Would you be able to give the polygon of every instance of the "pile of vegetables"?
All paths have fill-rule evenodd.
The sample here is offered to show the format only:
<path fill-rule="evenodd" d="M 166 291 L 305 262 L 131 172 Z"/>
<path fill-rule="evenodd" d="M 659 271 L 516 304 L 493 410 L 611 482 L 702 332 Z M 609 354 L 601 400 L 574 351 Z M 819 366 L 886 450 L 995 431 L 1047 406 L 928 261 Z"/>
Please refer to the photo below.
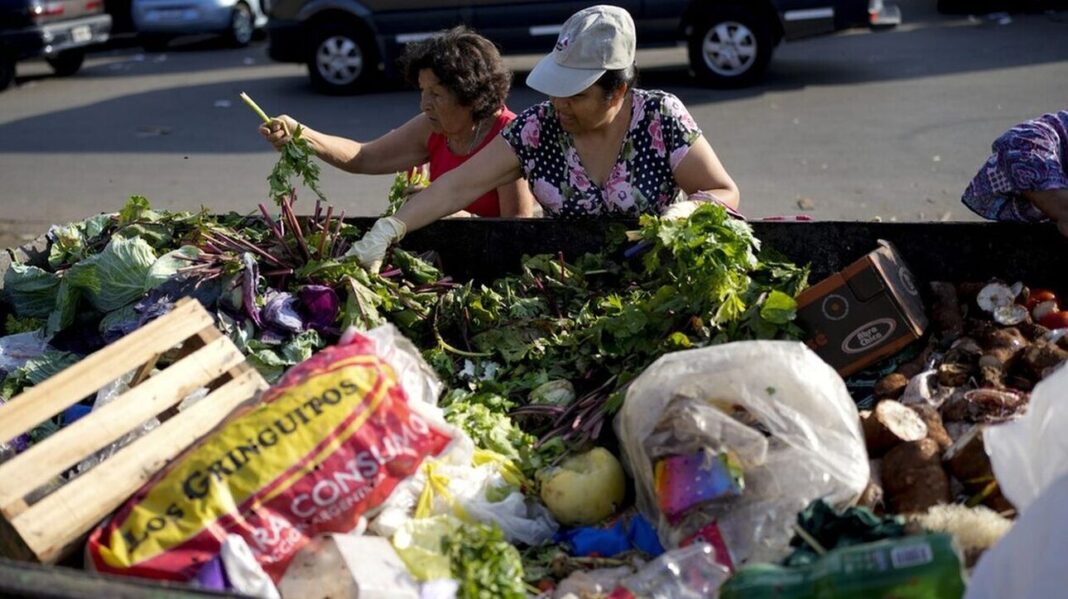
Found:
<path fill-rule="evenodd" d="M 446 276 L 433 253 L 420 256 L 394 247 L 380 273 L 370 273 L 343 255 L 361 233 L 319 198 L 306 216 L 298 217 L 292 179 L 300 179 L 317 194 L 318 170 L 298 129 L 269 178 L 272 207 L 262 203 L 254 215 L 155 211 L 144 197 L 132 197 L 119 212 L 48 230 L 48 264 L 13 264 L 4 274 L 3 299 L 9 310 L 0 333 L 38 332 L 48 343 L 46 351 L 10 372 L 0 371 L 0 399 L 6 400 L 164 313 L 181 297 L 195 297 L 215 315 L 219 326 L 269 382 L 331 342 L 349 327 L 365 330 L 390 322 L 420 347 L 449 390 L 441 402 L 446 419 L 467 433 L 478 448 L 492 451 L 513 466 L 526 496 L 543 499 L 559 522 L 591 525 L 616 511 L 625 498 L 625 478 L 616 458 L 600 446 L 614 444 L 608 423 L 631 380 L 665 352 L 743 339 L 798 338 L 794 298 L 807 284 L 807 271 L 762 248 L 747 224 L 730 218 L 720 206 L 704 206 L 683 222 L 643 217 L 637 230 L 615 229 L 604 251 L 581 256 L 539 255 L 525 257 L 517 273 L 493 281 L 456 283 Z M 526 590 L 521 557 L 493 525 L 461 529 L 444 546 L 463 596 L 521 596 Z M 415 172 L 398 174 L 391 193 L 390 212 L 402 205 L 406 188 L 426 182 Z M 6 450 L 18 452 L 65 423 L 61 414 Z M 612 487 L 600 504 L 582 500 L 590 481 Z"/>
<path fill-rule="evenodd" d="M 564 459 L 611 441 L 607 420 L 618 406 L 627 383 L 664 352 L 739 339 L 797 337 L 793 298 L 806 283 L 807 271 L 762 250 L 746 224 L 729 218 L 721 208 L 708 205 L 686 222 L 643 218 L 638 232 L 616 231 L 604 252 L 569 258 L 561 254 L 526 257 L 517 274 L 484 283 L 454 283 L 433 263 L 435 258 L 393 249 L 381 273 L 371 274 L 342 256 L 360 232 L 318 200 L 307 217 L 297 217 L 293 191 L 278 197 L 275 210 L 261 204 L 258 215 L 177 213 L 153 210 L 145 198 L 133 197 L 120 212 L 49 230 L 50 254 L 47 266 L 13 265 L 4 275 L 4 300 L 11 309 L 3 333 L 38 330 L 49 336 L 51 350 L 5 376 L 0 391 L 6 399 L 162 314 L 180 297 L 195 296 L 216 315 L 219 326 L 269 381 L 337 338 L 347 326 L 368 329 L 390 321 L 419 346 L 450 389 L 442 402 L 446 418 L 467 432 L 478 446 L 501 454 L 521 469 L 525 493 L 537 498 L 549 472 L 570 472 Z M 564 521 L 591 521 L 567 513 L 569 501 L 556 514 Z M 633 242 L 644 242 L 644 253 L 629 258 L 626 251 Z M 62 424 L 59 416 L 41 434 Z M 546 488 L 560 489 L 560 478 Z"/>
<path fill-rule="evenodd" d="M 970 506 L 984 504 L 999 512 L 1013 512 L 1013 506 L 1001 495 L 983 444 L 983 428 L 1018 417 L 1027 409 L 1030 393 L 1037 383 L 1068 359 L 1068 341 L 1057 297 L 1051 291 L 997 282 L 956 284 L 940 281 L 932 282 L 932 330 L 927 344 L 914 359 L 902 364 L 876 384 L 874 410 L 860 412 L 875 479 L 864 499 L 871 507 L 885 508 L 892 513 L 921 513 L 936 505 L 958 501 Z"/>

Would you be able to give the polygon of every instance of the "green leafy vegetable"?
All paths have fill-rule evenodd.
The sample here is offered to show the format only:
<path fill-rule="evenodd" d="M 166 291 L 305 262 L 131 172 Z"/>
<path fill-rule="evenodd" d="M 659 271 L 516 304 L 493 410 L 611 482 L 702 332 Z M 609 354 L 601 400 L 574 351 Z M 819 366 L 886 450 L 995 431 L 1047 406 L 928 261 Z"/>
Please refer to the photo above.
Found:
<path fill-rule="evenodd" d="M 558 456 L 553 448 L 541 452 L 535 447 L 536 437 L 520 429 L 505 412 L 515 405 L 502 396 L 490 393 L 474 394 L 455 389 L 444 399 L 446 420 L 464 431 L 478 447 L 496 452 L 513 461 L 528 479 L 533 479 L 536 472 Z"/>
<path fill-rule="evenodd" d="M 560 256 L 540 255 L 525 259 L 521 274 L 497 280 L 489 286 L 466 285 L 449 293 L 440 303 L 437 327 L 447 346 L 478 351 L 504 366 L 495 381 L 460 381 L 455 366 L 438 369 L 455 386 L 502 394 L 512 400 L 521 400 L 537 385 L 556 378 L 575 382 L 582 396 L 573 406 L 525 406 L 514 411 L 524 429 L 540 434 L 539 447 L 559 438 L 576 450 L 597 439 L 605 419 L 623 397 L 618 390 L 664 352 L 744 339 L 797 338 L 801 330 L 793 323 L 797 309 L 793 298 L 807 282 L 807 272 L 761 249 L 748 224 L 730 218 L 721 206 L 701 206 L 688 220 L 667 220 L 648 216 L 641 219 L 638 237 L 650 246 L 641 260 L 617 261 L 611 252 L 585 256 L 570 264 Z"/>
<path fill-rule="evenodd" d="M 280 203 L 282 198 L 291 194 L 293 187 L 290 181 L 295 177 L 300 177 L 304 184 L 321 199 L 326 200 L 318 185 L 320 166 L 314 161 L 315 153 L 303 136 L 303 128 L 299 124 L 289 140 L 281 150 L 279 159 L 268 178 L 271 198 Z M 261 108 L 243 91 L 239 96 L 264 122 L 269 124 L 271 120 Z"/>
<path fill-rule="evenodd" d="M 495 525 L 474 524 L 460 527 L 452 534 L 443 539 L 442 545 L 449 558 L 452 575 L 460 584 L 456 597 L 462 599 L 521 599 L 526 597 L 526 587 L 523 581 L 523 564 L 518 550 L 505 540 L 501 530 Z"/>
<path fill-rule="evenodd" d="M 153 262 L 147 273 L 145 286 L 146 290 L 154 288 L 164 283 L 183 269 L 190 266 L 193 261 L 199 256 L 199 250 L 193 246 L 183 246 L 161 256 Z"/>
<path fill-rule="evenodd" d="M 247 358 L 251 365 L 256 368 L 267 381 L 273 383 L 277 381 L 288 368 L 309 358 L 317 351 L 326 345 L 321 336 L 315 330 L 309 330 L 296 335 L 286 342 L 279 345 L 272 345 L 259 340 L 249 340 L 246 345 L 249 351 Z"/>
<path fill-rule="evenodd" d="M 39 267 L 12 263 L 4 273 L 4 298 L 12 307 L 16 315 L 22 317 L 47 318 L 55 306 L 56 298 L 60 283 L 60 277 Z"/>
<path fill-rule="evenodd" d="M 430 183 L 429 177 L 421 167 L 413 167 L 410 171 L 397 172 L 388 193 L 388 204 L 383 216 L 389 216 L 395 214 L 399 209 L 409 198 L 408 190 L 414 187 L 427 187 Z"/>
<path fill-rule="evenodd" d="M 18 317 L 13 314 L 8 314 L 5 320 L 4 330 L 6 335 L 10 335 L 35 331 L 44 328 L 46 323 L 39 318 L 27 317 Z"/>
<path fill-rule="evenodd" d="M 87 244 L 81 228 L 76 223 L 63 226 L 53 226 L 50 230 L 52 242 L 49 248 L 49 255 L 48 260 L 49 266 L 55 269 L 67 264 L 75 262 L 85 257 L 87 250 Z"/>
<path fill-rule="evenodd" d="M 149 200 L 145 196 L 134 195 L 129 198 L 123 208 L 118 214 L 118 221 L 120 226 L 129 225 L 144 220 L 152 221 L 157 219 L 158 215 L 151 208 Z"/>
<path fill-rule="evenodd" d="M 73 287 L 68 279 L 64 278 L 59 285 L 54 309 L 49 315 L 46 328 L 47 334 L 52 335 L 67 328 L 74 322 L 81 294 L 80 290 Z"/>
<path fill-rule="evenodd" d="M 280 197 L 290 194 L 293 188 L 290 181 L 295 177 L 299 177 L 306 187 L 312 191 L 320 198 L 326 200 L 319 186 L 318 181 L 320 173 L 320 166 L 314 162 L 315 153 L 303 136 L 303 127 L 298 125 L 289 142 L 282 148 L 279 159 L 268 178 L 272 197 L 278 202 Z"/>
<path fill-rule="evenodd" d="M 145 241 L 138 237 L 129 239 L 116 237 L 111 240 L 102 252 L 85 259 L 71 267 L 64 278 L 74 287 L 84 291 L 92 305 L 101 312 L 108 312 L 119 308 L 141 297 L 153 285 L 148 276 L 156 257 L 155 252 Z"/>

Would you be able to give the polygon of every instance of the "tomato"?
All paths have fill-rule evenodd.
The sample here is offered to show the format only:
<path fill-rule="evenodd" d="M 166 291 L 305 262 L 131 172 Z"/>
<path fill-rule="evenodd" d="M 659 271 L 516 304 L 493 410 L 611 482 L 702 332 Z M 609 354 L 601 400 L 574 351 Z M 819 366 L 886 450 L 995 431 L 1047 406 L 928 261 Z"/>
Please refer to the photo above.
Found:
<path fill-rule="evenodd" d="M 545 578 L 538 581 L 536 587 L 540 592 L 545 593 L 555 590 L 555 582 L 547 578 Z"/>
<path fill-rule="evenodd" d="M 1036 288 L 1031 290 L 1025 305 L 1030 310 L 1040 303 L 1047 301 L 1051 301 L 1058 302 L 1058 309 L 1059 307 L 1059 303 L 1055 294 L 1051 291 L 1047 289 Z"/>
<path fill-rule="evenodd" d="M 1045 327 L 1051 329 L 1068 328 L 1068 311 L 1056 311 L 1048 314 L 1039 321 L 1040 324 Z"/>

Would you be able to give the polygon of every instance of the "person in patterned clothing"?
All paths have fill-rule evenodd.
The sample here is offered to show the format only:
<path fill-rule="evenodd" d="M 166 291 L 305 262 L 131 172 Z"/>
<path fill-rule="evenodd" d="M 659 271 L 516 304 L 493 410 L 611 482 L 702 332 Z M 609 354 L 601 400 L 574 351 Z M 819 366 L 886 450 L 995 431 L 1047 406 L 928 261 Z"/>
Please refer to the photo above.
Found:
<path fill-rule="evenodd" d="M 632 18 L 623 8 L 602 5 L 580 10 L 565 22 L 553 51 L 538 63 L 526 80 L 528 86 L 549 96 L 550 100 L 535 105 L 518 115 L 483 151 L 412 198 L 392 217 L 381 218 L 350 251 L 366 268 L 377 269 L 389 245 L 401 239 L 406 232 L 427 225 L 466 205 L 482 192 L 524 177 L 546 216 L 563 218 L 655 214 L 671 218 L 686 216 L 701 202 L 715 202 L 734 212 L 738 208 L 739 190 L 686 108 L 677 97 L 664 91 L 636 89 L 635 30 Z"/>
<path fill-rule="evenodd" d="M 1033 222 L 1052 220 L 1056 222 L 1061 233 L 1068 237 L 1068 111 L 1058 111 L 1018 124 L 999 137 L 992 145 L 993 153 L 976 174 L 962 196 L 962 202 L 978 215 L 991 220 Z"/>

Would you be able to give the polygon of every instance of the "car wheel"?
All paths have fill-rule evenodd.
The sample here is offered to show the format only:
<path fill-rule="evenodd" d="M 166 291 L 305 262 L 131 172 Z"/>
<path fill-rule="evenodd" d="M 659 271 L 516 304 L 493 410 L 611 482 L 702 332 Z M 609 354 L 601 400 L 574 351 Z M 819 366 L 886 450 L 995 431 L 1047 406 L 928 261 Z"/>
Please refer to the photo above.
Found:
<path fill-rule="evenodd" d="M 694 29 L 689 41 L 689 55 L 691 67 L 697 78 L 707 84 L 719 87 L 740 87 L 756 83 L 764 73 L 772 55 L 775 42 L 770 24 L 761 12 L 739 5 L 716 6 Z"/>
<path fill-rule="evenodd" d="M 0 50 L 0 91 L 6 89 L 14 80 L 16 68 L 16 60 L 12 54 Z"/>
<path fill-rule="evenodd" d="M 155 34 L 142 34 L 139 39 L 140 45 L 148 52 L 162 52 L 166 50 L 171 39 L 170 36 Z"/>
<path fill-rule="evenodd" d="M 56 75 L 61 77 L 70 76 L 76 73 L 81 67 L 84 61 L 85 55 L 84 51 L 76 50 L 78 51 L 67 51 L 59 53 L 57 56 L 46 59 Z"/>
<path fill-rule="evenodd" d="M 235 5 L 231 17 L 230 28 L 227 34 L 228 42 L 235 47 L 244 47 L 248 45 L 253 37 L 254 29 L 254 18 L 248 5 L 240 2 Z"/>
<path fill-rule="evenodd" d="M 351 24 L 337 23 L 324 25 L 315 33 L 312 48 L 312 54 L 308 62 L 309 73 L 313 86 L 320 91 L 332 94 L 349 94 L 366 90 L 376 74 L 378 65 L 377 55 L 368 36 L 357 27 Z"/>

